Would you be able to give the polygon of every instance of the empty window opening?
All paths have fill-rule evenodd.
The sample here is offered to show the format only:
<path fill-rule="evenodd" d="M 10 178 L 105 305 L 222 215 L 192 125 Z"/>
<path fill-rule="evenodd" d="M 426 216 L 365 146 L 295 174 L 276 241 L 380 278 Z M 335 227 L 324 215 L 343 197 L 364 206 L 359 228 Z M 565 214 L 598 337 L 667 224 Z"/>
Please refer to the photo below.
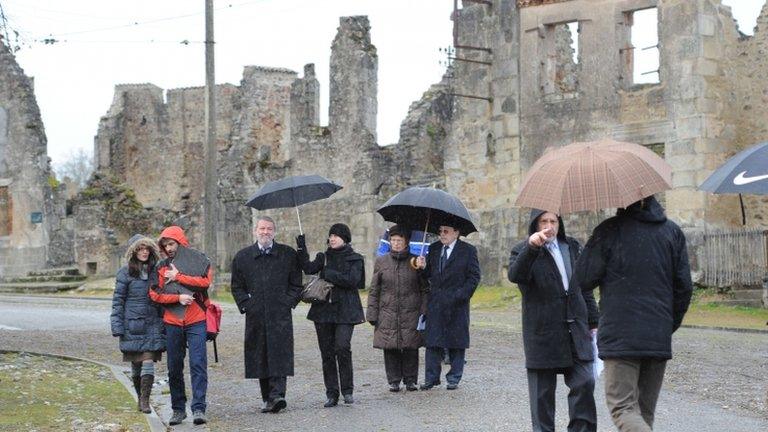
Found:
<path fill-rule="evenodd" d="M 87 262 L 86 265 L 86 274 L 90 276 L 90 275 L 94 275 L 97 274 L 98 267 L 97 262 Z"/>
<path fill-rule="evenodd" d="M 625 78 L 628 82 L 629 86 L 643 84 L 656 84 L 660 82 L 660 56 L 658 30 L 658 9 L 654 8 L 625 12 L 626 27 L 629 33 L 629 46 L 625 48 Z"/>
<path fill-rule="evenodd" d="M 723 5 L 730 7 L 732 16 L 737 23 L 738 30 L 745 35 L 753 35 L 755 26 L 757 25 L 757 20 L 761 12 L 762 7 L 765 2 L 761 0 L 721 0 Z"/>
<path fill-rule="evenodd" d="M 12 235 L 12 201 L 7 186 L 0 187 L 0 237 Z"/>
<path fill-rule="evenodd" d="M 546 79 L 544 86 L 545 94 L 566 94 L 578 92 L 578 77 L 580 69 L 579 62 L 580 58 L 579 47 L 579 40 L 580 24 L 576 21 L 546 26 L 545 42 L 547 53 L 546 60 L 544 64 L 544 75 Z"/>

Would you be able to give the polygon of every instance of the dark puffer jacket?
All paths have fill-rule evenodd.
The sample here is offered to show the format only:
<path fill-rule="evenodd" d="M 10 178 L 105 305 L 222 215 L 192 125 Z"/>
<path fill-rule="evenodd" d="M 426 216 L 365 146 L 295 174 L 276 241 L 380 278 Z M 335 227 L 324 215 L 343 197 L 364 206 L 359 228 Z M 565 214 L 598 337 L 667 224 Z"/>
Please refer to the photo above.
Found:
<path fill-rule="evenodd" d="M 374 348 L 387 349 L 416 349 L 423 345 L 423 340 L 420 333 L 417 329 L 419 314 L 426 314 L 427 298 L 427 285 L 418 272 L 409 265 L 410 258 L 414 257 L 407 250 L 399 253 L 391 252 L 377 258 L 374 267 L 374 272 L 368 297 L 367 314 L 367 321 L 376 323 L 373 344 Z"/>
<path fill-rule="evenodd" d="M 600 287 L 600 311 L 598 345 L 600 358 L 648 358 L 671 359 L 671 335 L 681 324 L 690 302 L 692 291 L 692 284 L 685 237 L 679 226 L 665 217 L 664 210 L 653 196 L 617 211 L 616 216 L 605 221 L 595 228 L 576 266 L 574 277 L 584 291 Z"/>
<path fill-rule="evenodd" d="M 315 323 L 359 324 L 364 322 L 364 315 L 358 290 L 363 289 L 365 285 L 364 257 L 354 251 L 350 244 L 346 244 L 338 249 L 328 248 L 325 254 L 317 253 L 315 261 L 310 261 L 306 249 L 299 249 L 298 253 L 302 269 L 307 274 L 314 274 L 319 272 L 323 279 L 333 284 L 330 297 L 330 302 L 312 304 L 307 318 Z"/>
<path fill-rule="evenodd" d="M 166 342 L 162 317 L 162 309 L 149 299 L 148 292 L 149 288 L 156 278 L 157 271 L 153 268 L 148 270 L 148 279 L 144 280 L 140 278 L 131 277 L 128 272 L 128 267 L 124 266 L 117 272 L 115 290 L 113 298 L 111 318 L 111 328 L 113 336 L 119 336 L 119 347 L 122 352 L 134 352 L 165 351 Z"/>

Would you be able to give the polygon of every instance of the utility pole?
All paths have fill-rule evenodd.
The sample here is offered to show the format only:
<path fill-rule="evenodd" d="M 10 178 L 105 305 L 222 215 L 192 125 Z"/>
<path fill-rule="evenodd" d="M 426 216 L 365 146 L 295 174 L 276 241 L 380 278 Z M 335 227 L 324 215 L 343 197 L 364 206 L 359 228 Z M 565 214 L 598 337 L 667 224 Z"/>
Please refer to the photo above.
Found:
<path fill-rule="evenodd" d="M 206 139 L 205 154 L 205 191 L 204 214 L 205 226 L 204 233 L 204 249 L 213 266 L 217 268 L 217 235 L 216 231 L 217 211 L 217 159 L 216 136 L 215 85 L 214 53 L 213 0 L 205 0 L 205 63 L 206 75 L 205 120 Z"/>

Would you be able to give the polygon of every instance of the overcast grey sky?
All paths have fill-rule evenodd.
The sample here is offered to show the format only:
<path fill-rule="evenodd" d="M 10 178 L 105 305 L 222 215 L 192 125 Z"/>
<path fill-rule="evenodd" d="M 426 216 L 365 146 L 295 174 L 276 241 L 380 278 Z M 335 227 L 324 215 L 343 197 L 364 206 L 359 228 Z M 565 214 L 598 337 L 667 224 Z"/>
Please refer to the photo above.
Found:
<path fill-rule="evenodd" d="M 151 82 L 165 89 L 204 85 L 204 0 L 67 0 L 0 0 L 11 28 L 20 32 L 21 49 L 15 55 L 27 74 L 35 78 L 35 88 L 48 138 L 48 152 L 55 164 L 63 162 L 78 148 L 91 153 L 99 119 L 111 105 L 114 84 Z M 439 81 L 444 69 L 438 48 L 451 45 L 452 0 L 215 0 L 216 83 L 239 83 L 244 65 L 286 67 L 301 73 L 304 63 L 314 63 L 321 85 L 322 123 L 326 122 L 328 98 L 328 64 L 331 44 L 341 15 L 368 15 L 372 26 L 372 40 L 379 53 L 378 140 L 381 145 L 397 142 L 400 124 L 411 102 L 418 99 L 429 85 Z M 764 0 L 722 0 L 731 7 L 743 33 L 751 34 Z M 51 45 L 40 42 L 49 36 L 60 41 Z M 636 22 L 637 31 L 644 26 Z"/>

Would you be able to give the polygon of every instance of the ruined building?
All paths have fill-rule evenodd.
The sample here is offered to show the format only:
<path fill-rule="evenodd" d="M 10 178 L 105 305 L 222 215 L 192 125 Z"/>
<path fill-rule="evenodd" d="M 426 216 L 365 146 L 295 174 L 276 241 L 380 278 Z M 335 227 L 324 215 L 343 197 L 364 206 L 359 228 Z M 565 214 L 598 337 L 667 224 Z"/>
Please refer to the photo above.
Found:
<path fill-rule="evenodd" d="M 468 239 L 478 246 L 485 283 L 504 282 L 509 249 L 524 233 L 528 213 L 513 206 L 522 176 L 547 147 L 608 137 L 649 146 L 672 164 L 674 188 L 661 196 L 670 216 L 681 223 L 689 237 L 693 266 L 696 271 L 702 235 L 711 229 L 739 226 L 738 197 L 706 194 L 695 189 L 723 160 L 749 145 L 768 139 L 768 63 L 764 58 L 768 40 L 768 8 L 763 7 L 754 36 L 741 35 L 728 9 L 717 0 L 464 0 L 454 15 L 456 59 L 441 82 L 428 89 L 403 120 L 399 143 L 382 147 L 376 138 L 377 56 L 366 17 L 343 17 L 331 48 L 329 125 L 319 125 L 319 85 L 312 65 L 306 66 L 301 77 L 291 70 L 246 66 L 240 85 L 217 85 L 219 181 L 218 248 L 219 266 L 225 269 L 237 249 L 251 242 L 251 210 L 243 206 L 244 200 L 266 181 L 289 175 L 318 173 L 345 186 L 329 199 L 302 206 L 302 221 L 312 251 L 322 250 L 329 225 L 341 221 L 352 226 L 354 247 L 368 255 L 369 271 L 377 238 L 386 225 L 374 210 L 394 193 L 410 185 L 435 185 L 459 196 L 474 214 L 480 231 Z M 80 266 L 107 273 L 113 270 L 115 251 L 136 229 L 156 234 L 162 224 L 174 222 L 188 227 L 193 243 L 201 244 L 204 136 L 204 88 L 163 90 L 151 84 L 116 85 L 113 104 L 101 121 L 95 144 L 97 177 L 73 202 L 74 256 Z M 656 83 L 635 83 L 635 51 L 645 47 L 633 47 L 635 14 L 651 8 L 658 13 L 658 30 Z M 744 196 L 750 225 L 768 227 L 767 197 Z M 298 228 L 294 209 L 269 212 L 278 218 L 279 240 L 291 244 Z M 568 216 L 568 231 L 583 239 L 604 214 Z"/>
<path fill-rule="evenodd" d="M 62 190 L 51 173 L 46 144 L 46 138 L 33 88 L 33 81 L 25 75 L 16 62 L 13 55 L 0 38 L 0 278 L 23 275 L 30 271 L 63 264 L 71 259 L 71 231 L 67 231 L 64 222 L 63 200 L 58 197 Z"/>

